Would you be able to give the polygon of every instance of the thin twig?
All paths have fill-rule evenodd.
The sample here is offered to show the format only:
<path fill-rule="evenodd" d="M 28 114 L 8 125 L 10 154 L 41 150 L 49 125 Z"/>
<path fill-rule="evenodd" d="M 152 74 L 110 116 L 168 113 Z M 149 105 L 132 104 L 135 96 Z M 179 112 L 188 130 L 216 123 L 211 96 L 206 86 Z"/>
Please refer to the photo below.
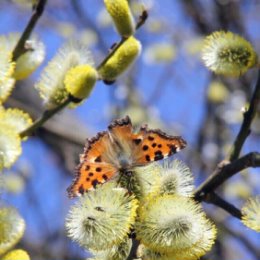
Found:
<path fill-rule="evenodd" d="M 122 38 L 121 41 L 115 44 L 109 53 L 101 63 L 97 66 L 97 70 L 98 70 L 110 59 L 119 48 L 127 39 L 128 38 Z"/>
<path fill-rule="evenodd" d="M 136 253 L 137 255 L 137 250 L 140 243 L 138 240 L 134 239 L 132 239 L 132 246 L 129 254 L 126 260 L 132 260 L 137 258 Z"/>
<path fill-rule="evenodd" d="M 142 12 L 142 13 L 139 17 L 139 19 L 136 25 L 136 30 L 137 30 L 142 26 L 143 26 L 146 21 L 148 18 L 148 14 L 147 10 L 144 9 Z"/>
<path fill-rule="evenodd" d="M 249 167 L 260 167 L 260 153 L 256 152 L 252 152 L 228 164 L 224 163 L 219 164 L 217 168 L 198 188 L 195 192 L 195 199 L 198 201 L 204 200 L 204 199 L 208 193 L 212 192 L 218 187 L 222 184 L 228 179 L 237 173 Z"/>
<path fill-rule="evenodd" d="M 204 202 L 208 203 L 213 204 L 223 209 L 230 214 L 235 217 L 239 219 L 243 218 L 242 217 L 242 214 L 240 210 L 230 203 L 220 197 L 220 196 L 213 192 L 212 192 L 208 194 L 207 195 L 204 199 Z"/>
<path fill-rule="evenodd" d="M 25 43 L 27 39 L 29 39 L 30 36 L 38 20 L 42 14 L 44 10 L 47 0 L 39 0 L 37 4 L 33 10 L 33 13 L 30 20 L 27 25 L 16 46 L 14 49 L 13 54 L 13 60 L 16 61 L 19 57 L 21 55 L 26 52 Z"/>
<path fill-rule="evenodd" d="M 260 97 L 260 72 L 259 70 L 257 80 L 254 92 L 252 98 L 250 102 L 249 109 L 244 113 L 244 117 L 242 125 L 233 145 L 230 156 L 229 160 L 232 162 L 238 158 L 243 145 L 246 139 L 250 133 L 250 126 L 256 114 L 258 103 L 259 105 Z"/>
<path fill-rule="evenodd" d="M 45 111 L 41 117 L 34 122 L 31 126 L 20 133 L 20 137 L 23 137 L 31 135 L 35 130 L 41 126 L 50 118 L 65 107 L 72 101 L 70 100 L 72 99 L 68 98 L 66 100 L 56 107 L 52 109 L 48 110 Z"/>

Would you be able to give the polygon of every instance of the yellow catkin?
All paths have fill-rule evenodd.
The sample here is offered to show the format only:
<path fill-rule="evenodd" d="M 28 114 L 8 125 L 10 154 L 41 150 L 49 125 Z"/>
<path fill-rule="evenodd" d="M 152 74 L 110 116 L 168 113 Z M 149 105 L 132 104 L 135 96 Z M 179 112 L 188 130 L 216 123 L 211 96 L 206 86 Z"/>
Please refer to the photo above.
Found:
<path fill-rule="evenodd" d="M 0 151 L 2 152 L 4 163 L 4 167 L 7 168 L 11 167 L 21 153 L 22 152 L 21 143 L 21 139 L 17 132 L 9 125 L 4 123 L 0 122 Z"/>
<path fill-rule="evenodd" d="M 248 69 L 253 67 L 257 65 L 257 55 L 254 49 L 251 44 L 242 37 L 238 35 L 231 32 L 217 31 L 206 37 L 202 51 L 202 58 L 206 66 L 217 74 L 220 74 L 228 76 L 239 76 L 245 73 Z"/>
<path fill-rule="evenodd" d="M 21 80 L 26 78 L 30 76 L 40 65 L 43 61 L 45 57 L 45 48 L 44 44 L 41 41 L 34 39 L 30 40 L 27 40 L 25 44 L 27 51 L 23 54 L 17 59 L 15 68 L 13 76 L 16 80 Z"/>
<path fill-rule="evenodd" d="M 25 222 L 16 209 L 11 207 L 3 207 L 1 208 L 0 209 L 0 255 L 6 253 L 11 248 L 20 240 L 24 233 L 25 227 Z"/>
<path fill-rule="evenodd" d="M 134 21 L 133 16 L 129 7 L 128 2 L 127 0 L 104 0 L 105 5 L 107 10 L 111 16 L 113 20 L 119 34 L 124 37 L 128 37 L 134 34 L 135 30 Z"/>
<path fill-rule="evenodd" d="M 18 134 L 23 131 L 27 128 L 32 125 L 32 120 L 29 114 L 26 113 L 21 110 L 14 108 L 10 108 L 0 112 L 0 118 L 1 124 L 5 124 L 6 125 L 13 130 Z"/>
<path fill-rule="evenodd" d="M 260 196 L 256 196 L 249 199 L 242 208 L 242 215 L 243 213 L 242 221 L 246 226 L 258 232 L 260 232 Z"/>
<path fill-rule="evenodd" d="M 17 249 L 13 250 L 9 252 L 0 259 L 3 260 L 19 260 L 17 259 L 22 260 L 30 260 L 30 258 L 27 252 L 21 249 Z"/>
<path fill-rule="evenodd" d="M 190 198 L 176 195 L 168 195 L 164 195 L 149 197 L 138 210 L 139 216 L 138 221 L 135 226 L 137 239 L 143 244 L 156 252 L 171 255 L 182 251 L 184 255 L 196 255 L 199 257 L 203 255 L 210 250 L 214 242 L 216 235 L 216 230 L 214 225 L 207 219 L 205 214 L 202 210 L 201 205 L 197 203 Z M 184 259 L 181 256 L 180 259 Z"/>
<path fill-rule="evenodd" d="M 115 52 L 107 61 L 98 71 L 99 74 L 102 79 L 108 81 L 113 81 L 129 67 L 140 53 L 141 51 L 141 45 L 139 41 L 133 37 L 131 37 L 125 41 Z"/>
<path fill-rule="evenodd" d="M 15 80 L 11 77 L 8 78 L 4 81 L 6 82 L 1 83 L 0 81 L 0 104 L 6 101 L 6 100 L 10 95 L 15 85 Z"/>
<path fill-rule="evenodd" d="M 15 63 L 13 62 L 12 61 L 12 54 L 9 50 L 2 46 L 1 45 L 0 52 L 0 86 L 3 84 L 9 79 L 13 72 L 15 67 Z M 1 42 L 1 37 L 0 39 L 0 44 Z"/>
<path fill-rule="evenodd" d="M 88 97 L 92 90 L 97 80 L 98 75 L 97 72 L 92 66 L 88 65 L 80 65 L 78 66 L 73 68 L 68 71 L 65 77 L 64 83 L 66 89 L 72 96 L 81 100 Z"/>
<path fill-rule="evenodd" d="M 125 189 L 119 188 L 112 182 L 108 182 L 98 187 L 94 190 L 88 193 L 85 193 L 75 205 L 71 209 L 67 217 L 66 224 L 67 231 L 70 238 L 78 243 L 85 248 L 93 250 L 106 250 L 120 244 L 126 238 L 129 233 L 131 228 L 135 221 L 138 202 L 133 195 L 129 195 Z"/>

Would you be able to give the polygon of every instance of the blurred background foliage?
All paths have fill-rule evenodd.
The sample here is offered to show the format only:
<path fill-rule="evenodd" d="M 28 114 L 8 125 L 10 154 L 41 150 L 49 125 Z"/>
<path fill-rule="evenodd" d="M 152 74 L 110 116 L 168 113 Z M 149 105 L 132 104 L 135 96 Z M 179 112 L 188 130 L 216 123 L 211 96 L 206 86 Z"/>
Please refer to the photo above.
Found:
<path fill-rule="evenodd" d="M 74 110 L 66 109 L 50 120 L 23 144 L 23 154 L 12 169 L 4 171 L 0 185 L 5 187 L 0 204 L 16 206 L 27 223 L 25 235 L 18 246 L 27 250 L 33 259 L 84 259 L 89 255 L 67 238 L 64 226 L 64 220 L 69 207 L 73 202 L 67 198 L 66 188 L 71 183 L 73 170 L 78 161 L 78 155 L 82 152 L 85 139 L 94 135 L 97 131 L 104 130 L 111 120 L 128 114 L 136 126 L 147 122 L 151 128 L 160 128 L 174 135 L 182 135 L 188 143 L 187 148 L 178 155 L 193 171 L 197 184 L 201 183 L 227 154 L 242 122 L 242 110 L 248 104 L 256 78 L 257 71 L 253 69 L 240 78 L 226 78 L 212 74 L 202 65 L 200 52 L 204 37 L 215 30 L 229 30 L 243 36 L 253 44 L 258 54 L 260 53 L 259 29 L 260 19 L 260 1 L 214 0 L 210 1 L 194 0 L 130 0 L 131 8 L 136 17 L 140 15 L 145 5 L 150 17 L 135 36 L 142 42 L 143 51 L 135 64 L 111 86 L 99 81 L 88 100 Z M 20 108 L 29 113 L 35 119 L 42 114 L 44 107 L 34 87 L 41 71 L 63 43 L 72 38 L 78 38 L 88 45 L 97 64 L 106 56 L 112 44 L 120 40 L 104 7 L 103 1 L 83 0 L 49 0 L 45 11 L 34 32 L 46 45 L 46 59 L 42 66 L 27 79 L 16 83 L 16 88 L 6 103 L 7 106 Z M 244 226 L 221 209 L 208 205 L 204 205 L 206 210 L 219 229 L 217 242 L 210 253 L 202 259 L 243 260 L 260 260 L 259 235 Z M 259 170 L 248 169 L 230 180 L 217 191 L 238 207 L 242 205 L 248 196 L 260 193 L 260 179 Z M 0 0 L 0 34 L 23 31 L 31 15 L 31 3 L 26 0 Z M 259 149 L 260 135 L 260 109 L 252 125 L 252 131 L 243 148 L 242 154 Z"/>

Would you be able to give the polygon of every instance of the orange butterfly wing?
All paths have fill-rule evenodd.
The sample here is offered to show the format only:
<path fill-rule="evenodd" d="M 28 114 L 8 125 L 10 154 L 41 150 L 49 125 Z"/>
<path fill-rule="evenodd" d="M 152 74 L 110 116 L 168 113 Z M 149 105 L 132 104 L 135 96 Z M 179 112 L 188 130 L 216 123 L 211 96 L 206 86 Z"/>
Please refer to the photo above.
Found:
<path fill-rule="evenodd" d="M 95 137 L 87 141 L 84 152 L 81 156 L 79 165 L 76 169 L 76 177 L 73 182 L 71 186 L 67 189 L 69 197 L 73 197 L 81 195 L 85 192 L 92 189 L 96 187 L 97 184 L 103 183 L 112 178 L 116 174 L 117 170 L 113 165 L 109 163 L 110 158 L 109 157 L 111 153 L 110 149 L 111 143 L 108 132 L 101 132 Z"/>
<path fill-rule="evenodd" d="M 161 160 L 170 156 L 182 149 L 186 147 L 186 141 L 179 136 L 172 136 L 165 133 L 158 129 L 154 130 L 150 130 L 143 126 L 140 130 L 139 135 L 142 140 L 136 152 L 135 165 L 143 165 L 154 161 Z"/>

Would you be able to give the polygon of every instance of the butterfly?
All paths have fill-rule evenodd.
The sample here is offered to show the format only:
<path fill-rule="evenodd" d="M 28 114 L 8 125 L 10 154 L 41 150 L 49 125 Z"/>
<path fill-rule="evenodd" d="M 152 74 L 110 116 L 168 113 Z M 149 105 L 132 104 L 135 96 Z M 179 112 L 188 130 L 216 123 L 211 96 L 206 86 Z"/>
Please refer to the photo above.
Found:
<path fill-rule="evenodd" d="M 148 128 L 147 125 L 142 126 L 138 132 L 134 132 L 130 118 L 127 115 L 125 118 L 114 120 L 108 127 L 108 131 L 99 132 L 95 137 L 87 140 L 83 154 L 80 155 L 80 163 L 76 169 L 76 177 L 71 185 L 67 190 L 70 198 L 71 197 L 79 196 L 88 191 L 94 188 L 99 184 L 106 182 L 121 173 L 123 174 L 135 167 L 147 165 L 149 163 L 167 158 L 186 146 L 186 142 L 179 136 L 171 136 L 158 129 L 153 130 Z"/>

